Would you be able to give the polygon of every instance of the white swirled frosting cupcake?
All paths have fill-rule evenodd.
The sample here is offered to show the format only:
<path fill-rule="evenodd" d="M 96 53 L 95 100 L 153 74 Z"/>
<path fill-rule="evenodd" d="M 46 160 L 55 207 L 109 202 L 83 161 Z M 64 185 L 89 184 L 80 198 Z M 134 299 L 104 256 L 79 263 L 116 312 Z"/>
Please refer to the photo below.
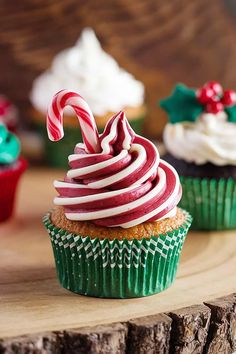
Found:
<path fill-rule="evenodd" d="M 236 196 L 234 186 L 236 179 L 236 143 L 235 139 L 236 129 L 236 93 L 231 90 L 224 90 L 219 83 L 211 81 L 207 83 L 200 89 L 190 89 L 181 84 L 177 84 L 171 96 L 161 101 L 161 107 L 165 109 L 169 116 L 169 121 L 164 130 L 163 139 L 168 152 L 164 158 L 175 166 L 180 175 L 183 186 L 183 197 L 180 205 L 188 208 L 194 216 L 193 227 L 205 229 L 223 229 L 236 227 L 236 219 L 234 213 L 236 202 Z"/>
<path fill-rule="evenodd" d="M 34 109 L 32 114 L 34 121 L 38 124 L 44 124 L 44 118 L 49 104 L 54 94 L 62 88 L 81 92 L 82 96 L 89 101 L 99 129 L 103 129 L 109 117 L 116 112 L 125 109 L 128 118 L 133 128 L 140 134 L 145 114 L 144 97 L 144 85 L 132 75 L 120 67 L 113 57 L 103 50 L 93 30 L 88 27 L 82 31 L 81 35 L 76 44 L 72 47 L 64 50 L 56 55 L 52 62 L 51 67 L 34 80 L 30 98 Z M 67 155 L 62 153 L 66 146 L 66 141 L 63 146 L 61 159 L 63 162 L 75 143 L 81 141 L 81 134 L 78 133 L 79 127 L 75 125 L 74 118 L 72 117 L 73 111 L 68 109 L 66 113 L 69 117 L 65 123 L 65 127 L 72 130 L 66 135 L 66 139 L 70 138 L 73 142 L 70 143 L 69 150 L 66 150 Z"/>
<path fill-rule="evenodd" d="M 133 297 L 149 295 L 163 290 L 173 282 L 176 272 L 181 248 L 191 221 L 189 214 L 177 207 L 182 191 L 178 175 L 172 166 L 160 159 L 158 151 L 154 144 L 134 132 L 122 111 L 113 116 L 108 122 L 102 134 L 98 134 L 94 118 L 89 107 L 80 95 L 63 89 L 54 98 L 48 112 L 47 125 L 49 138 L 53 141 L 58 141 L 63 137 L 62 114 L 65 107 L 69 106 L 74 109 L 79 119 L 84 142 L 76 145 L 73 153 L 69 157 L 70 168 L 64 180 L 53 182 L 58 195 L 54 200 L 56 208 L 44 218 L 44 222 L 51 238 L 59 279 L 63 286 L 75 292 L 104 297 Z"/>

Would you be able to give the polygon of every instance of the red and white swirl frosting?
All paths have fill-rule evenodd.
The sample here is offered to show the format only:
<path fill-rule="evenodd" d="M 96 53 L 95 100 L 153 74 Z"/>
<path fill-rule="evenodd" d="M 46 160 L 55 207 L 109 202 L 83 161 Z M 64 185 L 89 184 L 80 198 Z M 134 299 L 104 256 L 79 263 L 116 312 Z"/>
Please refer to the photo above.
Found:
<path fill-rule="evenodd" d="M 85 144 L 77 144 L 73 154 L 69 156 L 69 164 L 71 168 L 63 181 L 55 181 L 54 185 L 59 195 L 54 199 L 54 203 L 64 207 L 67 219 L 81 221 L 91 221 L 97 225 L 111 227 L 119 226 L 124 228 L 128 228 L 149 221 L 154 221 L 176 215 L 176 207 L 181 197 L 182 192 L 178 175 L 174 168 L 166 162 L 160 159 L 158 151 L 154 144 L 142 137 L 135 134 L 128 122 L 123 111 L 119 112 L 109 120 L 103 132 L 99 137 L 100 151 L 95 153 L 88 150 Z M 57 113 L 60 105 L 57 101 Z M 53 100 L 62 98 L 55 96 Z M 49 113 L 48 121 L 52 118 Z M 52 108 L 48 112 L 52 114 Z"/>

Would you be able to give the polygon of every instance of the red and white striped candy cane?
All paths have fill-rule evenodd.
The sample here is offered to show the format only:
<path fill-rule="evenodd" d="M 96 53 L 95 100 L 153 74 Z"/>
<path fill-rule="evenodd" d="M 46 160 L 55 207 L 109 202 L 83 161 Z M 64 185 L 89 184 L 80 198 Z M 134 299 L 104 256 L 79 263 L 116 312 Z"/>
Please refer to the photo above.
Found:
<path fill-rule="evenodd" d="M 78 94 L 74 92 L 67 90 L 61 90 L 54 96 L 52 102 L 49 106 L 47 116 L 47 128 L 48 136 L 51 141 L 56 141 L 60 140 L 64 136 L 63 123 L 63 111 L 66 106 L 71 106 L 74 110 L 77 116 L 79 121 L 83 139 L 87 152 L 92 153 L 97 153 L 101 151 L 99 136 L 97 128 L 94 117 L 91 110 L 89 106 L 83 98 Z"/>

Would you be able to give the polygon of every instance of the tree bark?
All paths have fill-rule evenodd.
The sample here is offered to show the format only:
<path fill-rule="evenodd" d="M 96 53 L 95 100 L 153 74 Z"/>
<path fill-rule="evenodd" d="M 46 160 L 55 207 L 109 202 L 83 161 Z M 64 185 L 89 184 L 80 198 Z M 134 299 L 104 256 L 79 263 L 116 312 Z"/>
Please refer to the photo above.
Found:
<path fill-rule="evenodd" d="M 210 354 L 218 353 L 219 354 L 232 354 L 236 349 L 236 295 L 234 294 L 227 297 L 220 298 L 210 302 L 206 302 L 205 305 L 211 309 L 211 316 L 209 332 L 207 340 L 207 344 L 205 349 L 205 353 Z"/>
<path fill-rule="evenodd" d="M 27 336 L 27 335 L 14 338 L 10 338 L 0 339 L 0 354 L 42 354 L 40 353 L 47 354 L 58 354 L 62 353 L 61 349 L 61 344 L 60 339 L 58 335 L 52 332 L 47 332 L 49 333 L 44 333 L 40 334 Z"/>
<path fill-rule="evenodd" d="M 127 349 L 127 354 L 147 354 L 156 354 L 154 353 L 163 354 L 169 354 L 169 347 L 171 324 L 171 318 L 163 314 L 149 316 L 141 318 L 135 319 L 128 322 L 128 326 L 129 330 L 128 332 Z"/>
<path fill-rule="evenodd" d="M 76 329 L 67 329 L 63 331 L 55 331 L 24 336 L 4 338 L 0 339 L 0 354 L 169 354 L 232 354 L 236 349 L 236 294 L 228 296 L 204 303 L 204 305 L 196 305 L 176 310 L 166 314 L 158 314 L 130 320 L 123 323 L 114 323 Z"/>
<path fill-rule="evenodd" d="M 207 337 L 210 321 L 210 315 L 211 313 L 209 308 L 203 305 L 196 305 L 189 307 L 183 308 L 172 312 L 168 314 L 173 320 L 172 324 L 171 339 L 171 346 L 170 353 L 177 354 L 199 354 L 203 353 L 204 347 Z"/>
<path fill-rule="evenodd" d="M 125 354 L 126 346 L 127 326 L 120 323 L 115 324 L 104 325 L 93 327 L 89 327 L 76 330 L 77 329 L 67 330 L 64 333 L 63 344 L 64 352 L 71 354 L 89 354 L 87 353 L 96 354 Z"/>

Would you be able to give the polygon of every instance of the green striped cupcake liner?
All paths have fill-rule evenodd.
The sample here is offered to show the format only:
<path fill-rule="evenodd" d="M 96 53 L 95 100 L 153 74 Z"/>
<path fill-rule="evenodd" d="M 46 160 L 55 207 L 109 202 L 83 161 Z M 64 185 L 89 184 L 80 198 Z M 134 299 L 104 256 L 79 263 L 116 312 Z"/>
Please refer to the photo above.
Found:
<path fill-rule="evenodd" d="M 169 287 L 174 281 L 179 261 L 180 254 L 184 241 L 192 220 L 191 216 L 187 212 L 183 211 L 185 215 L 185 221 L 183 225 L 176 230 L 162 234 L 157 237 L 153 236 L 148 239 L 144 238 L 140 240 L 134 239 L 131 241 L 125 239 L 121 241 L 116 239 L 112 241 L 108 239 L 100 240 L 99 238 L 91 239 L 89 236 L 85 237 L 80 236 L 54 226 L 51 222 L 49 213 L 44 216 L 43 222 L 49 234 L 54 254 L 57 273 L 60 282 L 63 287 L 76 293 L 97 297 L 110 298 L 129 298 L 146 296 L 158 293 Z"/>
<path fill-rule="evenodd" d="M 65 126 L 64 129 L 64 135 L 63 139 L 59 141 L 55 144 L 48 139 L 47 133 L 45 128 L 45 124 L 37 123 L 36 127 L 42 137 L 44 142 L 45 157 L 46 163 L 52 167 L 62 168 L 66 169 L 68 166 L 68 157 L 73 151 L 75 146 L 78 142 L 82 142 L 82 136 L 81 131 L 78 126 L 78 128 L 69 127 Z M 143 126 L 144 119 L 144 115 L 130 121 L 131 126 L 137 134 L 141 134 Z M 100 129 L 100 133 L 104 130 Z"/>
<path fill-rule="evenodd" d="M 218 180 L 214 179 L 187 177 L 180 176 L 180 178 L 183 190 L 183 194 L 179 206 L 185 209 L 186 208 L 191 214 L 193 218 L 192 229 L 207 230 L 223 230 L 236 228 L 236 180 L 232 178 Z"/>

